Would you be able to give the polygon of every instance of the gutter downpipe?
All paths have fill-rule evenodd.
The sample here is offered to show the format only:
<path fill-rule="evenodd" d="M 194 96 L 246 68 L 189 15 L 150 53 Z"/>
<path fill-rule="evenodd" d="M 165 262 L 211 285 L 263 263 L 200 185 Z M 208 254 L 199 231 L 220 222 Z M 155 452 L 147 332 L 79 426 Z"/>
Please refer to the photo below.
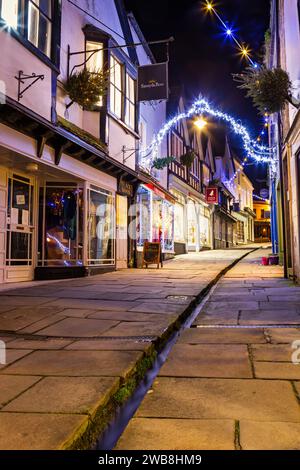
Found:
<path fill-rule="evenodd" d="M 277 116 L 278 136 L 278 154 L 279 158 L 280 178 L 281 205 L 282 217 L 283 231 L 282 229 L 283 243 L 283 248 L 284 254 L 283 252 L 284 262 L 284 277 L 288 278 L 287 253 L 287 240 L 286 242 L 285 220 L 284 187 L 283 189 L 284 184 L 283 177 L 283 163 L 281 150 L 282 148 L 281 117 L 279 112 Z M 276 28 L 276 37 L 277 61 L 277 65 L 279 68 L 281 63 L 280 56 L 280 52 L 279 29 L 279 0 L 275 0 L 275 6 Z"/>

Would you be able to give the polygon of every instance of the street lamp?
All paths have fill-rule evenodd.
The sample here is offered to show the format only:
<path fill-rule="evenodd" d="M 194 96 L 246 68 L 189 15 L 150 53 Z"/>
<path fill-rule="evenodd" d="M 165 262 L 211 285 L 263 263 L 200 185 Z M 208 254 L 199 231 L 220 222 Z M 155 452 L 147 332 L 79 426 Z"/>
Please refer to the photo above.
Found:
<path fill-rule="evenodd" d="M 194 121 L 194 125 L 200 130 L 202 130 L 206 127 L 208 123 L 207 122 L 204 118 L 200 117 L 198 118 Z"/>

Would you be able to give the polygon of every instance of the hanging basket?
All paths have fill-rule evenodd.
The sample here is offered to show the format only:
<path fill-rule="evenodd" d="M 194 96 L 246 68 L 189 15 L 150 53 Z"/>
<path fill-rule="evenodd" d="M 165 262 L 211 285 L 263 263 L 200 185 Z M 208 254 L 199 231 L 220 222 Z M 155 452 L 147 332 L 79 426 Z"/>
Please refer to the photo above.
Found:
<path fill-rule="evenodd" d="M 152 168 L 154 168 L 158 170 L 162 170 L 163 169 L 176 160 L 174 157 L 165 157 L 163 158 L 158 158 L 154 160 L 152 164 Z"/>
<path fill-rule="evenodd" d="M 247 90 L 246 96 L 251 98 L 255 107 L 256 106 L 263 115 L 267 110 L 270 114 L 280 112 L 289 101 L 292 104 L 296 107 L 300 105 L 292 97 L 292 85 L 288 73 L 281 69 L 282 68 L 269 69 L 264 66 L 256 68 L 249 66 L 243 74 L 234 74 L 234 80 L 240 83 L 239 88 Z"/>
<path fill-rule="evenodd" d="M 106 95 L 108 87 L 108 73 L 100 71 L 98 72 L 92 72 L 84 69 L 79 72 L 71 75 L 65 84 L 65 89 L 71 100 L 71 104 L 75 102 L 86 109 L 90 109 L 97 104 L 98 104 L 101 98 Z"/>
<path fill-rule="evenodd" d="M 182 165 L 186 166 L 187 168 L 191 168 L 195 159 L 196 156 L 194 151 L 190 150 L 184 154 L 180 157 L 180 161 Z"/>

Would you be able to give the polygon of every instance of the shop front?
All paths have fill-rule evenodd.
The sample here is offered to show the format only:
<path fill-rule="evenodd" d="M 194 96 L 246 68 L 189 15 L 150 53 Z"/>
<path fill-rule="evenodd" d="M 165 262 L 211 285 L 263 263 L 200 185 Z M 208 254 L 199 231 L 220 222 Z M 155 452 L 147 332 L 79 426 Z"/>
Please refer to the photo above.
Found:
<path fill-rule="evenodd" d="M 186 217 L 186 195 L 179 191 L 175 189 L 171 189 L 172 194 L 176 200 L 174 206 L 174 250 L 176 255 L 184 254 L 187 253 L 187 244 L 186 240 L 187 236 Z"/>
<path fill-rule="evenodd" d="M 198 252 L 204 249 L 208 249 L 211 247 L 210 224 L 210 211 L 208 206 L 201 201 L 194 198 L 189 197 L 187 207 L 188 238 L 188 251 L 194 251 Z"/>
<path fill-rule="evenodd" d="M 137 194 L 136 202 L 137 204 L 136 230 L 137 248 L 137 252 L 142 253 L 144 242 L 160 242 L 162 247 L 162 252 L 165 259 L 174 256 L 174 200 L 171 196 L 159 189 L 154 185 L 150 183 L 140 185 Z M 141 256 L 137 255 L 137 266 L 141 266 Z"/>
<path fill-rule="evenodd" d="M 56 279 L 83 276 L 104 268 L 115 269 L 116 262 L 115 233 L 115 191 L 99 184 L 89 181 L 40 163 L 35 163 L 18 154 L 0 159 L 5 165 L 0 166 L 0 282 L 17 282 L 38 279 Z M 0 148 L 0 155 L 4 155 L 4 151 Z"/>

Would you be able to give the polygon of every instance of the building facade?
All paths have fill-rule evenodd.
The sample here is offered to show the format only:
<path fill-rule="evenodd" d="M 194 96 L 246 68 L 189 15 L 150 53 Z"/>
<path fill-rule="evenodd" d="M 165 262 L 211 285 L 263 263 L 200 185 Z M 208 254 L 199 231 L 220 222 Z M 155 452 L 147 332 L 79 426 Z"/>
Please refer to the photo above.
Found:
<path fill-rule="evenodd" d="M 264 201 L 260 199 L 254 198 L 253 202 L 254 210 L 256 216 L 254 225 L 255 235 L 255 242 L 259 243 L 264 242 L 271 242 L 271 209 L 269 201 Z"/>
<path fill-rule="evenodd" d="M 136 233 L 136 214 L 130 212 L 140 186 L 144 185 L 163 201 L 168 199 L 172 207 L 173 199 L 164 186 L 163 174 L 155 175 L 142 171 L 138 164 L 142 148 L 146 151 L 148 139 L 140 137 L 142 133 L 149 132 L 149 140 L 165 120 L 165 103 L 158 105 L 155 109 L 139 107 L 136 102 L 137 66 L 153 60 L 147 48 L 119 47 L 140 40 L 138 26 L 133 18 L 128 18 L 122 0 L 98 0 L 94 2 L 79 0 L 74 5 L 65 0 L 38 2 L 28 0 L 1 0 L 0 5 L 1 30 L 0 34 L 3 51 L 0 74 L 2 103 L 0 110 L 0 282 L 13 282 L 29 280 L 80 276 L 125 267 L 135 261 L 136 237 L 128 238 L 128 228 L 132 222 Z M 106 70 L 109 76 L 108 89 L 93 108 L 86 109 L 71 101 L 66 91 L 67 77 L 85 68 L 91 72 Z M 171 228 L 165 239 L 172 237 Z"/>
<path fill-rule="evenodd" d="M 209 150 L 208 142 L 194 124 L 193 120 L 182 119 L 172 129 L 168 135 L 168 156 L 173 157 L 174 161 L 169 165 L 168 172 L 168 184 L 169 190 L 176 200 L 174 210 L 174 248 L 176 254 L 199 251 L 212 248 L 212 222 L 211 217 L 212 209 L 205 199 L 205 191 L 211 180 L 213 172 L 213 161 L 211 152 Z M 168 104 L 168 115 L 180 114 L 185 112 L 185 103 L 183 97 L 174 94 Z M 187 165 L 183 163 L 182 159 L 188 152 L 192 153 L 194 157 L 193 161 Z"/>
<path fill-rule="evenodd" d="M 270 25 L 271 39 L 267 56 L 267 64 L 270 68 L 279 67 L 288 72 L 292 85 L 292 99 L 296 105 L 288 104 L 282 112 L 271 116 L 270 131 L 270 144 L 276 148 L 277 167 L 273 169 L 271 176 L 271 204 L 272 218 L 278 222 L 276 227 L 272 222 L 272 232 L 278 235 L 278 251 L 284 263 L 286 275 L 300 282 L 300 234 L 299 230 L 300 224 L 300 182 L 299 178 L 300 162 L 299 158 L 300 152 L 300 113 L 299 109 L 300 89 L 300 64 L 298 59 L 300 44 L 300 4 L 298 0 L 272 0 L 271 5 L 271 20 Z"/>

